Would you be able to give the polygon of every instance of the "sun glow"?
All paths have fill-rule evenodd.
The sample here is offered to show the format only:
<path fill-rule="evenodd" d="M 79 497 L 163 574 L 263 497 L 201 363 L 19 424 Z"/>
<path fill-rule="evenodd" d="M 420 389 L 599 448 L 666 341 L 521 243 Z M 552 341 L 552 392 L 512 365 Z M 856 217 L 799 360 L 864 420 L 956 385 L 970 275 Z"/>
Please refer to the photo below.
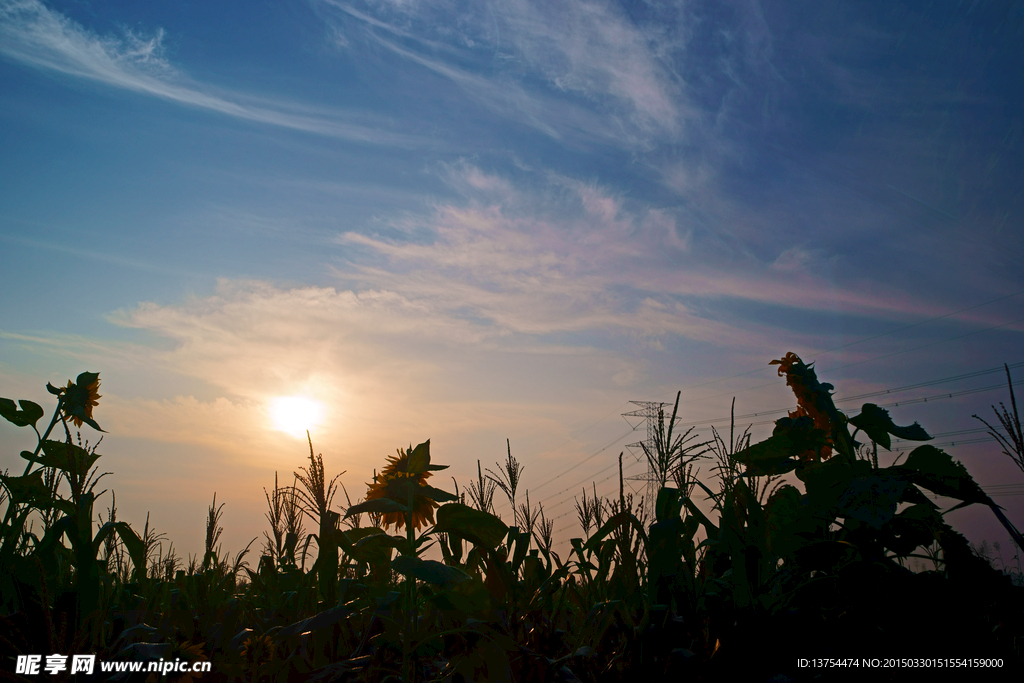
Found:
<path fill-rule="evenodd" d="M 269 411 L 274 429 L 284 432 L 296 438 L 303 438 L 307 430 L 318 425 L 322 419 L 324 411 L 323 403 L 305 397 L 295 396 L 275 398 L 271 401 Z"/>

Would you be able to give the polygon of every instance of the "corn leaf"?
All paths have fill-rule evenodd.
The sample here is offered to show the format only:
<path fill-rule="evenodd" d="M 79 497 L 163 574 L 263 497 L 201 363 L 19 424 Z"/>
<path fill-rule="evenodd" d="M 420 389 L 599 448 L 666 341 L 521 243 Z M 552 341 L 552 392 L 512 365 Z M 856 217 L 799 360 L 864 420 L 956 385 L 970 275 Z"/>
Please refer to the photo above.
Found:
<path fill-rule="evenodd" d="M 627 510 L 614 515 L 592 536 L 591 536 L 583 547 L 589 550 L 596 550 L 603 539 L 619 527 L 627 527 L 632 526 L 643 540 L 645 548 L 648 545 L 648 539 L 647 534 L 639 520 L 632 513 Z"/>

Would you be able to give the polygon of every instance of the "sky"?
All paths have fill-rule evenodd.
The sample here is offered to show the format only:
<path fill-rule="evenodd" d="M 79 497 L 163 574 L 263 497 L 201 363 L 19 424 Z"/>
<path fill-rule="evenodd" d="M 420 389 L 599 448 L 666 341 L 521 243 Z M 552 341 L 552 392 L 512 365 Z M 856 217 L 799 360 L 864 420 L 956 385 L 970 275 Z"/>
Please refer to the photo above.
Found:
<path fill-rule="evenodd" d="M 836 399 L 901 389 L 838 405 L 888 404 L 896 423 L 920 422 L 1024 527 L 1024 476 L 972 417 L 1009 398 L 1002 366 L 1023 377 L 1024 55 L 1024 2 L 702 2 L 323 0 L 196 3 L 0 0 L 0 385 L 0 395 L 54 406 L 44 386 L 99 371 L 102 487 L 115 491 L 118 518 L 165 533 L 180 555 L 200 552 L 209 502 L 224 503 L 224 548 L 234 554 L 266 529 L 264 490 L 309 462 L 305 433 L 283 431 L 275 407 L 290 396 L 319 408 L 309 432 L 315 449 L 355 502 L 390 453 L 430 438 L 433 462 L 452 465 L 431 482 L 452 491 L 511 452 L 525 467 L 520 490 L 555 520 L 556 546 L 580 534 L 572 502 L 584 486 L 617 497 L 619 452 L 627 477 L 643 477 L 645 466 L 626 446 L 645 437 L 643 420 L 620 416 L 646 402 L 680 401 L 680 424 L 707 439 L 727 425 L 734 396 L 738 426 L 763 439 L 794 398 L 769 362 L 794 351 L 836 388 Z M 1000 542 L 1008 563 L 1013 547 L 989 510 L 964 509 L 946 518 L 973 541 Z M 32 432 L 0 424 L 0 467 L 21 471 Z M 711 483 L 713 462 L 701 462 L 702 478 Z M 642 479 L 628 479 L 626 490 L 645 491 Z"/>

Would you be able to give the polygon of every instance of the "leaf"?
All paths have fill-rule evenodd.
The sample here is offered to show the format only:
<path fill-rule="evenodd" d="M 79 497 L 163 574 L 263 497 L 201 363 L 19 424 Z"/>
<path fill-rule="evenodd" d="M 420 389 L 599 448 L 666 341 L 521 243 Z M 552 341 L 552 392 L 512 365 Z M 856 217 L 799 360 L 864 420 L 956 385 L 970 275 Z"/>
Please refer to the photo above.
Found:
<path fill-rule="evenodd" d="M 438 502 L 445 502 L 458 500 L 456 496 L 445 491 L 423 484 L 418 484 L 414 478 L 403 478 L 394 478 L 387 482 L 386 489 L 389 498 L 396 501 L 408 501 L 411 496 L 414 500 L 425 498 Z"/>
<path fill-rule="evenodd" d="M 789 554 L 800 544 L 801 539 L 795 536 L 796 527 L 806 518 L 806 510 L 801 505 L 801 495 L 798 489 L 790 485 L 784 485 L 773 493 L 766 506 L 766 543 L 769 550 L 777 555 L 784 556 Z"/>
<path fill-rule="evenodd" d="M 99 377 L 99 373 L 87 372 L 82 372 L 76 379 L 75 384 L 81 387 L 88 387 L 97 381 Z"/>
<path fill-rule="evenodd" d="M 736 453 L 733 457 L 741 463 L 747 466 L 748 471 L 752 470 L 759 476 L 772 473 L 774 469 L 780 466 L 795 454 L 792 442 L 788 435 L 783 433 L 774 435 L 765 440 L 752 445 Z"/>
<path fill-rule="evenodd" d="M 276 635 L 283 638 L 321 629 L 331 626 L 345 619 L 351 614 L 351 610 L 343 606 L 337 606 L 319 613 L 314 616 L 294 623 L 280 630 Z"/>
<path fill-rule="evenodd" d="M 479 546 L 493 551 L 508 533 L 508 526 L 494 515 L 480 511 L 459 503 L 450 503 L 437 509 L 436 513 L 437 523 L 434 528 L 434 532 L 453 533 Z"/>
<path fill-rule="evenodd" d="M 913 552 L 916 548 L 930 545 L 936 538 L 936 534 L 944 525 L 944 521 L 933 505 L 917 504 L 909 507 L 894 517 L 882 530 L 888 537 L 885 541 L 886 545 L 898 555 L 905 556 Z"/>
<path fill-rule="evenodd" d="M 888 411 L 871 403 L 863 404 L 860 415 L 850 418 L 849 422 L 866 433 L 873 441 L 882 446 L 889 451 L 891 446 L 890 434 L 902 439 L 920 441 L 928 440 L 932 438 L 918 423 L 908 426 L 898 426 L 893 423 Z"/>
<path fill-rule="evenodd" d="M 145 576 L 146 570 L 146 548 L 145 544 L 142 540 L 134 531 L 127 522 L 115 522 L 115 528 L 132 560 L 138 576 Z"/>
<path fill-rule="evenodd" d="M 0 415 L 12 423 L 20 427 L 34 425 L 44 414 L 43 409 L 37 404 L 31 401 L 25 400 L 19 400 L 20 411 L 16 406 L 13 400 L 4 398 L 0 398 Z"/>
<path fill-rule="evenodd" d="M 385 533 L 382 529 L 375 527 L 361 527 L 359 528 L 346 530 L 341 533 L 342 540 L 339 545 L 349 546 L 362 540 L 363 539 L 373 535 L 383 534 Z"/>
<path fill-rule="evenodd" d="M 395 547 L 394 538 L 382 532 L 381 533 L 368 535 L 352 545 L 345 547 L 345 552 L 360 562 L 374 563 L 390 561 L 392 549 Z"/>
<path fill-rule="evenodd" d="M 855 545 L 846 541 L 828 540 L 819 540 L 801 547 L 797 550 L 795 559 L 797 564 L 806 570 L 821 570 L 831 572 L 855 559 L 860 551 Z"/>
<path fill-rule="evenodd" d="M 426 582 L 444 587 L 448 587 L 463 581 L 469 580 L 470 576 L 460 569 L 432 560 L 425 560 L 409 555 L 404 555 L 395 559 L 392 563 L 393 570 L 411 578 L 416 578 Z"/>
<path fill-rule="evenodd" d="M 514 539 L 515 547 L 511 560 L 513 571 L 518 571 L 527 555 L 531 539 L 530 534 L 526 531 L 520 531 L 515 527 L 510 527 L 508 546 L 510 549 Z"/>
<path fill-rule="evenodd" d="M 797 475 L 805 484 L 805 490 L 810 504 L 818 513 L 833 516 L 840 500 L 855 475 L 852 467 L 838 458 L 832 458 L 822 463 L 806 467 L 799 471 Z"/>
<path fill-rule="evenodd" d="M 655 517 L 657 521 L 667 521 L 679 518 L 683 504 L 680 496 L 681 492 L 675 487 L 664 486 L 659 489 L 656 501 L 655 512 Z"/>
<path fill-rule="evenodd" d="M 27 475 L 18 477 L 0 474 L 0 480 L 8 490 L 12 502 L 18 504 L 30 504 L 37 506 L 49 501 L 50 497 L 49 489 L 42 480 L 42 470 L 37 470 Z"/>
<path fill-rule="evenodd" d="M 384 513 L 405 512 L 409 509 L 406 506 L 388 498 L 378 498 L 354 505 L 348 508 L 345 515 L 345 519 L 355 514 L 368 513 Z"/>
<path fill-rule="evenodd" d="M 427 471 L 430 465 L 429 440 L 418 445 L 409 453 L 407 467 L 406 471 L 410 473 L 422 473 Z"/>
<path fill-rule="evenodd" d="M 648 537 L 641 523 L 630 511 L 626 510 L 613 515 L 608 521 L 589 538 L 584 547 L 590 550 L 595 550 L 602 540 L 609 534 L 619 527 L 624 527 L 633 526 L 643 540 L 645 548 L 648 543 Z"/>
<path fill-rule="evenodd" d="M 908 482 L 902 477 L 887 473 L 852 479 L 839 501 L 838 515 L 858 520 L 876 529 L 879 528 L 893 518 L 898 503 Z"/>
<path fill-rule="evenodd" d="M 488 610 L 491 601 L 490 596 L 485 586 L 479 581 L 466 581 L 456 583 L 446 592 L 438 593 L 431 597 L 431 601 L 443 610 L 456 610 L 451 616 L 463 619 L 468 615 L 481 615 Z"/>
<path fill-rule="evenodd" d="M 797 468 L 799 463 L 789 460 L 810 451 L 817 453 L 827 444 L 828 434 L 823 430 L 814 427 L 811 419 L 805 416 L 794 419 L 786 418 L 778 419 L 772 436 L 737 453 L 733 457 L 748 467 L 748 473 L 757 476 L 783 474 Z"/>
<path fill-rule="evenodd" d="M 42 445 L 43 454 L 34 457 L 29 451 L 22 451 L 21 456 L 27 460 L 38 463 L 46 467 L 52 467 L 79 477 L 85 477 L 101 454 L 91 453 L 85 449 L 75 444 L 51 440 L 45 440 Z"/>
<path fill-rule="evenodd" d="M 417 492 L 422 495 L 436 502 L 444 502 L 457 501 L 458 497 L 448 492 L 428 485 L 418 487 Z"/>
<path fill-rule="evenodd" d="M 683 502 L 688 511 L 690 516 L 699 520 L 700 524 L 704 526 L 706 534 L 708 539 L 717 540 L 719 533 L 719 528 L 712 523 L 707 517 L 692 501 L 688 496 L 683 496 Z"/>
<path fill-rule="evenodd" d="M 929 445 L 923 445 L 912 451 L 903 465 L 891 469 L 909 470 L 914 483 L 938 494 L 952 497 L 965 502 L 994 505 L 994 503 L 973 479 L 961 463 L 952 460 L 951 456 L 940 449 Z"/>

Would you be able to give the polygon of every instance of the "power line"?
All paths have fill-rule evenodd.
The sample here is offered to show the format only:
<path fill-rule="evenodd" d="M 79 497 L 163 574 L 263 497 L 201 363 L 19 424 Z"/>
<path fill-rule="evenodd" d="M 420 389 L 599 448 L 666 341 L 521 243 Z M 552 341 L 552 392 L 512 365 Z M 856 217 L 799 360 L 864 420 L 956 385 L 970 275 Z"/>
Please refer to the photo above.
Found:
<path fill-rule="evenodd" d="M 883 359 L 933 346 L 939 344 L 960 339 L 983 332 L 1003 328 L 1020 322 L 1024 322 L 1024 318 L 1009 322 L 991 326 L 979 330 L 975 330 L 955 337 L 951 337 L 915 347 L 899 351 L 869 359 L 858 361 L 841 366 L 831 368 L 827 371 L 832 371 L 851 367 L 865 363 Z M 1024 290 L 1001 297 L 950 313 L 939 316 L 891 331 L 853 342 L 820 352 L 814 355 L 823 355 L 832 351 L 848 347 L 861 342 L 877 338 L 922 325 L 929 322 L 946 318 L 993 303 L 1022 294 Z M 593 453 L 583 460 L 578 462 L 568 469 L 542 483 L 533 489 L 536 490 L 548 485 L 557 479 L 572 471 L 584 463 L 589 461 L 603 452 L 635 430 L 631 429 L 630 431 L 615 439 L 599 450 Z M 1001 387 L 1003 385 L 994 385 L 991 387 L 987 387 L 940 395 L 918 399 L 913 399 L 901 402 L 905 404 L 925 402 L 929 400 L 938 400 L 990 390 Z M 944 381 L 954 381 L 972 376 L 979 376 L 982 374 L 987 374 L 991 371 L 979 371 L 977 374 L 971 373 L 953 378 L 946 378 L 942 380 L 934 380 L 933 382 L 921 383 L 893 390 L 888 390 L 883 393 L 892 393 L 903 390 L 940 383 Z M 706 386 L 725 380 L 752 374 L 759 371 L 756 370 L 726 378 L 691 386 L 684 388 L 697 388 L 702 386 Z M 774 383 L 751 387 L 734 392 L 728 392 L 733 394 L 740 393 L 768 386 L 772 386 L 776 383 Z M 545 500 L 549 500 L 579 485 L 579 482 L 558 492 L 550 496 Z M 716 396 L 698 398 L 687 401 L 692 402 L 696 400 L 705 400 L 726 394 L 714 395 Z M 853 400 L 856 398 L 861 398 L 868 397 L 868 395 L 861 395 L 858 397 L 853 397 L 837 400 Z M 882 407 L 898 406 L 900 402 L 893 402 L 895 403 L 886 404 Z M 758 414 L 768 414 L 782 412 L 786 410 L 777 411 L 763 412 Z M 772 421 L 763 421 L 765 422 L 753 423 L 758 425 L 770 423 Z M 579 432 L 584 431 L 601 422 L 599 421 Z M 705 424 L 713 421 L 703 421 L 697 424 Z M 565 500 L 555 504 L 555 506 L 563 504 Z M 606 471 L 610 468 L 605 468 L 598 473 Z M 971 441 L 969 443 L 979 442 L 983 440 Z M 1015 364 L 1014 367 L 1018 367 L 1023 364 Z M 882 391 L 874 395 L 882 395 Z M 550 453 L 554 451 L 548 451 L 542 454 Z M 719 422 L 724 421 L 724 417 L 722 420 L 715 420 Z M 950 442 L 954 445 L 958 442 Z M 965 442 L 961 441 L 959 443 L 963 444 Z"/>
<path fill-rule="evenodd" d="M 836 399 L 836 402 L 856 400 L 880 395 L 929 386 L 996 373 L 1004 370 L 1003 366 L 964 374 L 905 386 L 892 389 L 883 390 Z M 1024 361 L 1006 366 L 1010 369 L 1016 369 L 1024 366 Z"/>
<path fill-rule="evenodd" d="M 993 385 L 995 386 L 968 390 L 919 399 L 908 400 L 901 403 L 924 402 L 974 393 L 1001 387 L 1004 385 Z M 980 437 L 982 438 L 961 439 L 938 442 L 928 442 L 931 446 L 940 447 L 944 446 L 953 447 L 961 445 L 990 442 L 992 437 Z M 987 428 L 977 428 L 936 433 L 932 435 L 933 438 L 974 434 L 988 432 Z M 541 502 L 546 502 L 563 493 L 586 483 L 586 478 L 584 480 L 564 489 Z M 590 475 L 591 479 L 615 467 L 618 463 L 614 463 Z M 565 498 L 550 506 L 549 509 L 554 509 L 570 501 L 572 498 Z M 911 441 L 897 438 L 892 440 L 891 444 L 908 443 Z M 614 477 L 617 473 L 613 473 L 595 484 L 600 484 Z M 550 519 L 555 520 L 572 513 L 568 511 Z M 771 420 L 752 424 L 756 425 L 772 423 Z M 634 461 L 630 466 L 635 465 L 638 461 Z M 901 452 L 898 448 L 895 452 Z M 896 404 L 886 404 L 891 406 Z"/>
<path fill-rule="evenodd" d="M 931 396 L 892 402 L 878 405 L 880 407 L 897 407 L 901 405 L 908 405 L 938 401 L 1002 388 L 1007 385 L 997 384 L 988 386 L 959 391 L 933 395 Z M 717 418 L 713 420 L 701 421 L 696 425 L 723 426 L 729 418 Z M 781 413 L 795 410 L 796 406 L 792 408 L 769 411 L 762 411 L 756 415 L 762 416 Z M 774 423 L 776 420 L 765 420 L 751 423 L 750 426 L 757 426 Z M 841 412 L 850 412 L 850 408 Z"/>
<path fill-rule="evenodd" d="M 920 326 L 928 323 L 933 322 L 954 316 L 962 313 L 980 308 L 997 302 L 1024 294 L 1024 289 L 1010 294 L 1005 295 L 977 304 L 960 309 L 949 313 L 934 317 L 915 323 L 901 327 L 882 333 L 863 338 L 825 350 L 815 352 L 812 354 L 816 357 L 824 355 L 832 352 L 838 350 L 883 337 Z M 537 454 L 538 457 L 552 453 L 556 451 L 577 436 L 587 431 L 620 411 L 622 406 L 620 406 L 597 421 L 571 434 L 569 438 L 553 448 Z M 682 389 L 693 389 L 711 385 L 764 371 L 767 368 L 764 367 L 746 372 L 701 383 L 683 386 Z M 769 386 L 774 386 L 775 382 L 739 390 L 738 392 L 728 392 L 734 394 L 739 393 Z M 696 399 L 688 400 L 688 402 L 721 396 L 726 394 L 722 394 L 709 397 L 703 397 L 703 399 Z M 869 360 L 877 360 L 898 354 L 890 354 L 888 355 L 875 358 Z M 549 484 L 553 480 L 550 480 L 535 488 L 540 488 Z M 562 476 L 574 468 L 570 469 L 557 476 Z M 910 351 L 925 347 L 924 346 L 906 350 Z M 833 369 L 839 369 L 851 366 L 847 365 Z M 1011 367 L 1019 367 L 1024 364 L 1017 364 Z M 947 341 L 963 337 L 956 337 L 951 339 L 941 341 Z M 591 458 L 588 458 L 580 463 L 585 462 Z M 620 437 L 616 441 L 626 436 Z M 596 453 L 591 457 L 597 456 Z M 603 452 L 603 449 L 597 453 Z M 985 328 L 988 329 L 996 329 L 994 328 Z M 627 403 L 622 405 L 628 405 L 628 401 Z"/>
<path fill-rule="evenodd" d="M 965 338 L 973 335 L 1006 327 L 1023 322 L 1024 318 L 977 330 L 960 335 L 939 340 L 918 346 L 842 365 L 828 368 L 823 372 L 832 372 L 862 364 L 876 361 L 919 350 L 943 343 Z M 776 382 L 772 382 L 745 388 L 737 391 L 687 399 L 686 404 L 741 393 L 771 386 L 776 386 Z M 661 395 L 667 397 L 670 393 Z M 819 353 L 814 355 L 823 355 Z"/>
<path fill-rule="evenodd" d="M 928 323 L 933 322 L 947 318 L 997 302 L 1024 294 L 1024 289 L 1010 294 L 1006 295 L 978 304 L 973 305 L 953 312 L 931 318 L 886 332 L 856 340 L 852 342 L 821 351 L 813 352 L 814 357 L 824 355 L 845 348 L 868 341 L 876 339 L 920 326 Z M 682 387 L 682 389 L 690 389 L 708 386 L 721 382 L 765 371 L 765 367 L 757 369 L 731 376 L 708 381 L 703 383 L 690 385 Z M 869 360 L 877 360 L 902 353 L 915 350 L 924 346 L 875 358 Z M 987 328 L 968 334 L 972 334 L 994 328 Z M 839 369 L 851 366 L 849 365 L 831 369 Z M 767 385 L 760 385 L 752 388 L 760 388 Z M 957 339 L 962 337 L 955 337 L 951 339 Z M 860 361 L 857 363 L 864 362 L 870 362 L 868 361 Z M 995 326 L 1001 327 L 1006 325 Z M 1007 325 L 1015 323 L 1007 323 Z"/>
<path fill-rule="evenodd" d="M 907 390 L 989 374 L 1002 368 L 995 368 L 916 384 L 859 395 L 837 400 L 842 401 L 868 397 L 875 395 L 887 395 Z M 1002 388 L 1002 384 L 983 387 L 894 402 L 883 404 L 879 407 L 893 407 L 910 404 L 931 402 Z M 991 441 L 989 437 L 953 440 L 930 444 L 938 447 L 964 445 Z M 949 436 L 987 432 L 983 427 L 976 429 L 937 433 L 932 437 Z M 592 454 L 572 468 L 562 473 L 559 477 L 593 458 L 630 433 L 626 434 L 605 446 L 599 451 Z M 566 492 L 586 483 L 585 479 L 549 496 L 541 502 L 547 502 Z M 787 408 L 773 411 L 762 411 L 753 415 L 766 415 L 787 412 Z M 618 463 L 614 463 L 589 476 L 593 477 L 608 471 Z M 727 418 L 699 422 L 694 426 L 716 422 L 723 423 Z M 772 419 L 750 424 L 751 427 L 774 423 Z M 571 499 L 563 499 L 550 506 L 551 510 L 564 504 Z M 1009 367 L 1022 367 L 1024 363 L 1017 363 Z M 893 443 L 905 442 L 905 440 L 894 439 Z M 542 486 L 554 481 L 556 477 L 545 482 Z M 604 479 L 601 483 L 611 478 L 615 473 Z M 570 513 L 564 513 L 555 519 Z"/>
<path fill-rule="evenodd" d="M 836 402 L 841 402 L 882 395 L 889 395 L 907 390 L 980 376 L 997 372 L 1004 368 L 992 368 L 975 372 L 888 389 L 837 399 Z M 880 407 L 893 407 L 903 403 L 904 405 L 939 400 L 991 390 L 1004 386 L 1000 384 L 985 387 L 915 399 L 911 399 L 885 404 Z M 618 437 L 597 451 L 591 454 L 568 469 L 533 488 L 535 491 L 551 483 L 596 457 L 632 433 L 634 429 Z M 738 419 L 791 412 L 797 408 L 795 407 L 766 411 L 737 416 Z M 693 423 L 693 426 L 709 425 L 708 426 L 722 425 L 733 418 L 722 417 Z M 574 484 L 548 496 L 543 503 L 567 491 L 574 489 L 579 484 Z M 768 420 L 752 423 L 751 426 L 770 424 L 775 421 Z M 1012 368 L 1024 367 L 1024 361 L 1008 366 Z"/>

